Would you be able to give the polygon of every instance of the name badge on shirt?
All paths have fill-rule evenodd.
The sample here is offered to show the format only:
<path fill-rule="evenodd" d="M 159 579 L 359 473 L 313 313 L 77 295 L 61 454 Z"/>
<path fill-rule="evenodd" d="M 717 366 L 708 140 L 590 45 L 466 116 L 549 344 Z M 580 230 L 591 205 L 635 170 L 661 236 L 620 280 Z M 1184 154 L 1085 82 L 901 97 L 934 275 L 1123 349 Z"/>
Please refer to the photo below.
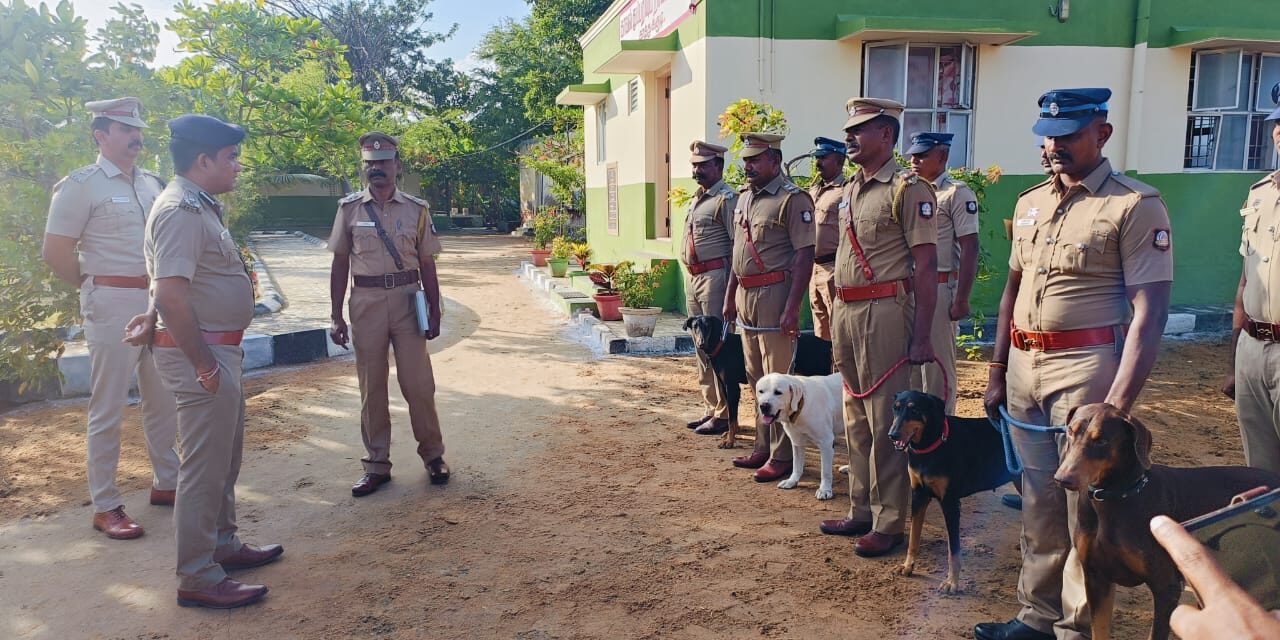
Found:
<path fill-rule="evenodd" d="M 1031 218 L 1021 218 L 1016 221 L 1016 226 L 1021 227 L 1028 226 L 1032 226 L 1035 224 L 1035 220 Z"/>
<path fill-rule="evenodd" d="M 111 202 L 117 204 L 127 204 L 131 202 L 131 199 L 127 196 L 114 196 L 111 198 Z"/>
<path fill-rule="evenodd" d="M 375 227 L 375 224 L 371 221 L 356 221 L 355 224 L 356 227 Z"/>

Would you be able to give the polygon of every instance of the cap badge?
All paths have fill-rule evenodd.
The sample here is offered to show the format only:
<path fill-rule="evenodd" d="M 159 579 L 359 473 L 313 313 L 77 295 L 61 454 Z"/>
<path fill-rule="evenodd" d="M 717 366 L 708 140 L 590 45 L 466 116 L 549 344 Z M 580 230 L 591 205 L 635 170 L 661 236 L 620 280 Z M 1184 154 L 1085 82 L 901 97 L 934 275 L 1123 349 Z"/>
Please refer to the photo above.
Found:
<path fill-rule="evenodd" d="M 1055 102 L 1051 102 L 1049 106 L 1049 112 L 1051 116 L 1056 117 L 1060 113 L 1059 105 Z"/>
<path fill-rule="evenodd" d="M 381 146 L 381 145 L 380 141 L 376 140 L 373 143 L 373 149 L 376 150 L 380 150 Z"/>

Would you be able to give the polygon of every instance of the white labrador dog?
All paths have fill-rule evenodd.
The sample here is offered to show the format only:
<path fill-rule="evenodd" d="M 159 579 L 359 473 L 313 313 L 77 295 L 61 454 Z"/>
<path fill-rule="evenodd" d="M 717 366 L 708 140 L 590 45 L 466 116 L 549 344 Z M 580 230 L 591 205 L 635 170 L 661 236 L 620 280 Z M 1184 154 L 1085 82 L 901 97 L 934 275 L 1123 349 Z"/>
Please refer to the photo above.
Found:
<path fill-rule="evenodd" d="M 762 421 L 768 425 L 776 421 L 781 423 L 792 443 L 793 451 L 793 470 L 790 477 L 779 482 L 777 486 L 783 489 L 791 489 L 796 487 L 803 473 L 805 446 L 814 446 L 819 449 L 821 456 L 821 481 L 815 494 L 818 500 L 827 500 L 833 497 L 832 485 L 835 430 L 843 425 L 842 381 L 840 374 L 821 376 L 796 376 L 773 373 L 763 377 L 756 383 L 756 398 Z"/>

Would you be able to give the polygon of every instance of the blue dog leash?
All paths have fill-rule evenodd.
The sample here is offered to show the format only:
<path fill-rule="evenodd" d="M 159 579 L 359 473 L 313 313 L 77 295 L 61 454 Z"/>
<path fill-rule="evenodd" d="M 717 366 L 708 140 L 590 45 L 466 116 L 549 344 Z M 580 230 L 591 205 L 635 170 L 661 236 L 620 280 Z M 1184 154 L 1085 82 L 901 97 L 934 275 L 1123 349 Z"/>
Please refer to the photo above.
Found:
<path fill-rule="evenodd" d="M 1037 433 L 1066 433 L 1066 425 L 1056 425 L 1048 426 L 1031 424 L 1014 419 L 1009 413 L 1005 405 L 999 405 L 999 412 L 1001 416 L 1000 420 L 989 419 L 993 426 L 1000 432 L 1004 450 L 1006 468 L 1012 474 L 1017 475 L 1023 473 L 1023 466 L 1012 440 L 1010 426 Z"/>

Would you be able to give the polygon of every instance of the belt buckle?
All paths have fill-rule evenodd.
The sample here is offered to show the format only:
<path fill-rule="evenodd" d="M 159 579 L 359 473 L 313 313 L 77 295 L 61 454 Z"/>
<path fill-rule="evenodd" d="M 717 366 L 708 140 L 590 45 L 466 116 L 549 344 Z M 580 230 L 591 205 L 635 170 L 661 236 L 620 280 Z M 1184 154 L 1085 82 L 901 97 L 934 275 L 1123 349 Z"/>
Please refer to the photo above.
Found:
<path fill-rule="evenodd" d="M 1272 342 L 1276 342 L 1276 336 L 1272 326 L 1270 325 L 1264 325 L 1260 323 L 1255 323 L 1255 332 L 1258 339 Z"/>
<path fill-rule="evenodd" d="M 395 288 L 395 274 L 383 274 L 383 289 L 391 289 Z"/>

